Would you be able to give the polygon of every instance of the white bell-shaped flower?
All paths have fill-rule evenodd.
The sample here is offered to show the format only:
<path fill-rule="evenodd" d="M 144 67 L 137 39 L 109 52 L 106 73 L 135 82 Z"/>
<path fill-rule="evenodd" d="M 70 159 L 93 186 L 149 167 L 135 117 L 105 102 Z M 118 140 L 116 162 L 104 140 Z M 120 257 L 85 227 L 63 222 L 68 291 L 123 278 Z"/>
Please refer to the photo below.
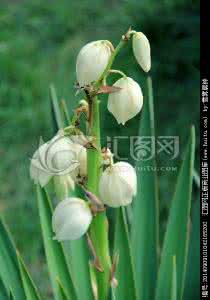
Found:
<path fill-rule="evenodd" d="M 141 32 L 137 32 L 133 35 L 133 39 L 132 41 L 133 45 L 133 49 L 134 55 L 138 63 L 142 68 L 145 72 L 149 72 L 149 71 L 151 68 L 151 53 L 150 44 L 146 36 Z"/>
<path fill-rule="evenodd" d="M 39 183 L 42 187 L 46 185 L 53 176 L 58 176 L 71 175 L 72 178 L 77 176 L 79 173 L 81 176 L 85 176 L 87 171 L 87 167 L 86 148 L 78 144 L 74 143 L 68 138 L 60 135 L 56 135 L 53 139 L 48 142 L 41 145 L 38 149 L 34 154 L 31 160 L 30 171 L 30 175 L 36 185 Z M 68 183 L 69 188 L 75 186 L 69 183 L 69 178 Z"/>
<path fill-rule="evenodd" d="M 135 169 L 127 162 L 117 162 L 106 169 L 102 174 L 99 184 L 99 190 L 100 198 L 103 203 L 111 207 L 116 207 L 125 206 L 131 203 L 133 198 L 136 194 L 137 188 L 137 178 Z"/>
<path fill-rule="evenodd" d="M 45 164 L 45 159 L 44 159 L 47 146 L 47 143 L 44 144 L 39 147 L 39 148 L 34 154 L 31 160 L 30 169 L 30 176 L 32 180 L 33 180 L 35 184 L 39 184 L 43 187 L 44 186 L 48 183 L 52 176 L 53 175 L 49 172 L 48 171 Z"/>
<path fill-rule="evenodd" d="M 83 200 L 79 198 L 67 198 L 59 203 L 56 208 L 53 214 L 52 221 L 52 225 L 53 231 L 55 234 L 54 240 L 55 239 L 59 240 L 57 241 L 72 240 L 78 239 L 86 233 L 90 224 L 92 220 L 92 214 L 90 209 L 87 203 Z"/>
<path fill-rule="evenodd" d="M 94 81 L 98 80 L 107 66 L 108 62 L 113 50 L 114 49 L 112 43 L 107 40 L 100 40 L 98 41 L 94 41 L 87 44 L 81 49 L 77 57 L 76 66 L 76 70 L 77 80 L 80 86 L 88 85 L 89 84 Z"/>
<path fill-rule="evenodd" d="M 143 96 L 142 91 L 140 87 L 137 82 L 135 82 L 132 78 L 126 77 L 122 77 L 114 83 L 114 87 L 116 87 L 120 88 L 120 90 L 113 93 L 109 94 L 108 103 L 108 109 L 114 116 L 119 124 L 123 124 L 124 125 L 127 121 L 135 116 L 141 111 L 143 104 Z"/>
<path fill-rule="evenodd" d="M 62 175 L 67 174 L 71 171 L 75 169 L 78 165 L 77 157 L 75 149 L 74 150 L 74 145 L 69 138 L 62 136 L 57 135 L 56 137 L 52 139 L 48 145 L 45 155 L 46 164 L 51 171 L 56 175 L 57 173 L 57 175 L 61 174 Z"/>

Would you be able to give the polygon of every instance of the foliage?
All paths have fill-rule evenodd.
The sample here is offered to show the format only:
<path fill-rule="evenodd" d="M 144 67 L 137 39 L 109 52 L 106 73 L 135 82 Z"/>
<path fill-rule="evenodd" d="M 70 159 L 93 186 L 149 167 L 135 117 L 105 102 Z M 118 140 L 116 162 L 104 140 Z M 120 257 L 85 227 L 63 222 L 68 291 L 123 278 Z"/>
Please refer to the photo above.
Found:
<path fill-rule="evenodd" d="M 47 280 L 40 280 L 40 271 L 46 278 L 47 272 L 43 258 L 44 252 L 41 243 L 41 235 L 35 199 L 35 192 L 32 188 L 28 178 L 28 171 L 29 159 L 38 143 L 37 136 L 49 137 L 51 133 L 49 118 L 50 114 L 47 88 L 52 81 L 56 84 L 56 88 L 59 98 L 65 98 L 72 108 L 75 104 L 73 86 L 75 79 L 74 69 L 75 51 L 90 39 L 95 40 L 102 37 L 116 41 L 122 30 L 127 28 L 131 24 L 148 34 L 152 43 L 153 55 L 153 82 L 155 93 L 156 135 L 181 135 L 181 150 L 184 146 L 188 128 L 191 123 L 198 124 L 198 105 L 199 87 L 197 83 L 199 79 L 198 63 L 199 59 L 198 38 L 199 32 L 199 1 L 179 0 L 160 3 L 156 1 L 130 1 L 114 2 L 92 1 L 84 2 L 64 0 L 60 3 L 53 1 L 32 1 L 13 3 L 1 3 L 0 20 L 2 27 L 0 35 L 0 101 L 1 105 L 0 116 L 1 131 L 0 136 L 1 141 L 0 150 L 2 156 L 0 180 L 1 180 L 0 213 L 4 214 L 9 224 L 18 246 L 29 264 L 34 278 L 44 295 L 44 299 L 51 296 L 51 291 Z M 168 172 L 167 177 L 162 171 L 158 171 L 160 190 L 160 239 L 161 245 L 163 240 L 171 197 L 178 172 Z M 137 134 L 139 119 L 132 120 L 125 132 L 114 122 L 112 117 L 105 110 L 105 105 L 102 101 L 103 134 L 112 136 Z M 138 82 L 144 80 L 133 60 L 127 58 L 131 49 L 127 48 L 119 57 L 116 62 L 122 70 L 130 72 Z M 158 166 L 168 166 L 170 162 L 166 156 L 158 157 Z M 188 262 L 187 273 L 187 278 L 197 273 L 198 263 L 192 271 Z M 128 148 L 124 142 L 120 150 L 122 156 L 127 156 Z M 196 284 L 190 284 L 188 279 L 187 284 L 189 290 L 194 292 Z M 180 167 L 181 157 L 171 165 Z M 193 219 L 193 223 L 198 229 L 198 216 Z M 77 254 L 77 245 L 73 245 L 75 252 Z M 192 241 L 196 239 L 192 230 Z M 192 252 L 190 247 L 190 259 Z"/>
<path fill-rule="evenodd" d="M 171 208 L 160 261 L 160 266 L 158 267 L 158 258 L 157 227 L 159 223 L 158 215 L 156 215 L 158 209 L 155 189 L 149 189 L 148 180 L 155 183 L 155 180 L 146 176 L 141 176 L 141 185 L 135 200 L 134 213 L 132 217 L 128 220 L 125 210 L 119 209 L 117 216 L 115 235 L 115 239 L 113 253 L 119 253 L 119 264 L 116 265 L 117 269 L 115 276 L 119 282 L 119 287 L 113 289 L 112 299 L 144 299 L 149 300 L 155 296 L 155 300 L 164 299 L 183 299 L 184 286 L 190 286 L 185 283 L 185 277 L 187 262 L 190 211 L 191 201 L 194 162 L 195 140 L 195 135 L 194 128 L 192 128 L 189 137 L 189 142 L 187 146 L 179 176 L 177 182 L 175 193 Z M 68 248 L 62 246 L 57 242 L 52 240 L 53 234 L 51 228 L 51 213 L 52 200 L 43 189 L 38 188 L 38 204 L 43 236 L 45 250 L 55 299 L 83 299 L 79 291 L 75 289 L 74 284 L 76 278 L 71 267 L 74 263 L 75 257 L 71 255 L 69 269 L 66 260 L 66 252 Z M 17 255 L 13 244 L 5 226 L 1 222 L 0 238 L 1 246 L 0 250 L 1 268 L 1 273 L 0 273 L 3 297 L 8 300 L 10 288 L 14 296 L 14 299 L 40 299 L 38 292 L 19 254 Z M 149 91 L 143 112 L 140 129 L 140 135 L 146 130 L 154 130 L 154 117 L 151 79 L 148 79 L 148 85 Z M 93 286 L 95 281 L 93 277 L 91 278 L 91 270 L 83 275 L 84 285 L 87 295 L 91 291 L 88 283 L 91 280 Z M 146 215 L 148 201 L 150 201 L 150 209 L 151 219 L 145 218 L 146 222 L 150 220 L 148 224 L 142 221 L 141 214 Z M 149 254 L 148 250 L 150 246 L 140 247 L 148 240 L 148 230 L 155 233 L 149 236 L 149 240 L 154 251 L 153 253 Z M 82 260 L 80 262 L 84 268 L 89 266 L 88 260 Z M 128 223 L 130 221 L 131 231 L 129 230 Z M 145 196 L 149 195 L 149 190 L 151 199 Z M 12 272 L 14 278 L 9 277 Z M 154 171 L 151 176 L 156 176 Z M 142 188 L 144 188 L 144 192 L 142 195 Z M 157 222 L 152 222 L 154 218 Z M 132 233 L 132 243 L 130 235 Z M 79 247 L 83 248 L 82 243 Z M 142 274 L 146 275 L 145 279 Z"/>

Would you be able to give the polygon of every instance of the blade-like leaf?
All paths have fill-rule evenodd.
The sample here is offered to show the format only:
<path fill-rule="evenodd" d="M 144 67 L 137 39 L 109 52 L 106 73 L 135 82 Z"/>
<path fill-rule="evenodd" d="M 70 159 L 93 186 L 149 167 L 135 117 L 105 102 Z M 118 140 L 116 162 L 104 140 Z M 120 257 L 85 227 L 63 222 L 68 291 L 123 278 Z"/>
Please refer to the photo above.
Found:
<path fill-rule="evenodd" d="M 8 291 L 11 289 L 13 292 L 16 300 L 24 300 L 25 298 L 24 292 L 23 288 L 20 274 L 18 264 L 15 248 L 10 236 L 9 232 L 6 227 L 2 220 L 0 218 L 0 276 L 5 286 Z"/>
<path fill-rule="evenodd" d="M 82 300 L 84 299 L 89 300 L 93 300 L 94 298 L 93 296 L 91 283 L 90 274 L 89 262 L 90 258 L 90 252 L 88 248 L 86 239 L 87 238 L 83 237 L 81 239 L 68 242 L 65 243 L 65 249 L 66 257 L 69 257 L 72 270 L 73 277 L 75 281 L 75 284 L 77 288 L 78 299 Z M 74 191 L 71 191 L 71 197 L 79 197 L 83 198 L 81 191 L 77 186 Z"/>
<path fill-rule="evenodd" d="M 66 250 L 69 249 L 69 253 L 66 254 L 71 256 L 70 257 L 70 263 L 72 267 L 75 283 L 75 284 L 77 288 L 78 299 L 82 300 L 83 299 L 90 300 L 94 300 L 93 296 L 90 277 L 89 262 L 89 250 L 87 246 L 87 242 L 84 237 L 81 239 L 69 242 L 65 248 Z"/>
<path fill-rule="evenodd" d="M 115 291 L 115 289 L 113 288 L 111 288 L 111 300 L 116 300 Z"/>
<path fill-rule="evenodd" d="M 116 273 L 116 278 L 118 281 L 118 285 L 115 292 L 116 299 L 130 299 L 134 300 L 137 299 L 136 293 L 136 289 L 133 271 L 133 267 L 129 240 L 127 224 L 126 223 L 125 212 L 121 207 L 118 211 L 115 232 L 114 249 L 114 253 L 119 253 L 119 262 L 117 266 Z"/>
<path fill-rule="evenodd" d="M 0 299 L 3 300 L 9 300 L 6 288 L 4 285 L 3 281 L 2 281 L 0 277 Z"/>
<path fill-rule="evenodd" d="M 192 208 L 192 221 L 191 232 L 188 261 L 187 267 L 186 282 L 185 287 L 184 298 L 185 300 L 194 299 L 199 299 L 200 295 L 200 243 L 198 242 L 200 239 L 200 203 L 199 199 L 197 199 L 194 204 Z"/>
<path fill-rule="evenodd" d="M 188 245 L 189 230 L 188 230 L 191 202 L 192 185 L 194 161 L 195 141 L 195 132 L 193 127 L 190 133 L 190 139 L 184 158 L 180 172 L 175 193 L 170 212 L 168 224 L 166 232 L 163 246 L 161 262 L 158 277 L 158 281 L 156 293 L 156 300 L 166 300 L 170 299 L 171 292 L 170 285 L 170 280 L 166 280 L 172 272 L 171 256 L 176 255 L 177 277 L 177 299 L 182 300 L 185 279 Z"/>
<path fill-rule="evenodd" d="M 38 205 L 41 224 L 43 238 L 46 256 L 47 257 L 48 267 L 52 283 L 53 289 L 56 299 L 59 299 L 59 292 L 58 285 L 56 279 L 58 278 L 64 287 L 69 300 L 73 300 L 77 299 L 75 289 L 72 281 L 64 254 L 63 249 L 61 244 L 53 239 L 53 235 L 51 223 L 52 217 L 52 208 L 50 200 L 45 190 L 38 186 L 37 189 L 38 201 Z"/>
<path fill-rule="evenodd" d="M 52 111 L 54 122 L 56 128 L 55 129 L 56 131 L 64 127 L 64 123 L 61 112 L 59 105 L 58 99 L 57 98 L 56 91 L 53 85 L 50 85 L 50 98 L 52 107 Z"/>
<path fill-rule="evenodd" d="M 67 105 L 65 100 L 63 99 L 62 98 L 61 104 L 61 108 L 63 113 L 65 125 L 68 126 L 70 122 L 70 117 Z"/>
<path fill-rule="evenodd" d="M 176 256 L 173 256 L 172 261 L 172 281 L 171 296 L 171 300 L 177 300 L 177 278 L 176 263 Z"/>
<path fill-rule="evenodd" d="M 60 281 L 57 279 L 57 281 L 59 292 L 59 300 L 68 300 L 67 295 L 66 297 L 66 292 L 65 292 L 63 287 Z"/>
<path fill-rule="evenodd" d="M 34 284 L 30 275 L 27 270 L 25 265 L 20 255 L 20 254 L 17 253 L 18 260 L 19 264 L 20 271 L 23 285 L 26 297 L 27 300 L 39 300 L 41 299 L 39 295 L 38 291 Z"/>
<path fill-rule="evenodd" d="M 10 290 L 9 296 L 9 300 L 15 300 L 15 296 L 14 298 L 12 291 Z"/>
<path fill-rule="evenodd" d="M 137 195 L 134 200 L 132 231 L 132 251 L 133 255 L 137 289 L 138 295 L 140 299 L 149 300 L 153 299 L 155 289 L 157 273 L 157 265 L 158 239 L 159 232 L 158 223 L 159 214 L 158 213 L 158 199 L 157 186 L 156 163 L 154 156 L 148 159 L 140 158 L 136 163 L 136 167 L 138 182 L 138 188 Z M 152 83 L 151 78 L 147 78 L 148 92 L 141 117 L 139 137 L 144 137 L 151 142 L 151 148 L 155 139 L 154 120 L 153 95 L 152 90 Z M 143 151 L 154 151 L 151 149 L 147 150 L 139 146 L 138 150 L 139 154 Z"/>

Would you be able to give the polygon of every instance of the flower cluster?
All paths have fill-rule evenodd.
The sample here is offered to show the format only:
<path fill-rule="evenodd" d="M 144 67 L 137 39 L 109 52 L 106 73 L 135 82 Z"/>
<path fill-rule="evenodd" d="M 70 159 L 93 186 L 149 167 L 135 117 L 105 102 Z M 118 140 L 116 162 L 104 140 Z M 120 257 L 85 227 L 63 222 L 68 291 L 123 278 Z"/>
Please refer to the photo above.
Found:
<path fill-rule="evenodd" d="M 141 111 L 143 104 L 143 96 L 142 91 L 138 83 L 121 72 L 117 70 L 109 70 L 109 72 L 114 72 L 123 74 L 123 77 L 116 81 L 113 86 L 118 89 L 109 95 L 108 102 L 108 109 L 113 115 L 119 124 L 125 124 L 130 119 L 137 115 Z M 77 58 L 76 69 L 77 78 L 78 82 L 81 87 L 86 86 L 98 80 L 106 70 L 110 58 L 114 50 L 114 48 L 110 41 L 103 40 L 91 42 L 84 46 L 80 51 Z M 146 36 L 141 32 L 131 31 L 132 35 L 132 42 L 134 56 L 139 64 L 145 72 L 149 72 L 151 65 L 151 60 L 150 45 Z"/>
<path fill-rule="evenodd" d="M 86 233 L 94 216 L 107 206 L 114 207 L 114 208 L 129 205 L 136 194 L 137 188 L 137 179 L 135 170 L 128 162 L 120 162 L 114 163 L 113 159 L 113 155 L 110 150 L 106 148 L 101 150 L 94 146 L 94 136 L 91 140 L 76 127 L 75 117 L 69 126 L 58 132 L 56 136 L 46 143 L 41 144 L 37 151 L 35 152 L 31 161 L 30 174 L 35 183 L 44 186 L 48 183 L 51 178 L 60 179 L 56 181 L 67 191 L 66 196 L 57 206 L 53 215 L 52 225 L 55 237 L 58 241 L 78 239 Z M 118 123 L 124 125 L 127 121 L 135 116 L 141 111 L 143 104 L 143 96 L 142 91 L 138 83 L 120 71 L 116 70 L 111 70 L 113 59 L 116 55 L 117 48 L 115 49 L 110 41 L 103 40 L 88 43 L 80 51 L 77 57 L 76 68 L 76 72 L 79 89 L 84 89 L 89 98 L 103 92 L 108 94 L 108 111 L 114 116 Z M 123 36 L 122 40 L 126 41 L 132 38 L 133 52 L 138 63 L 146 73 L 151 69 L 150 46 L 147 38 L 143 33 L 130 30 L 127 36 Z M 100 152 L 103 171 L 99 179 L 99 198 L 88 191 L 85 184 L 89 175 L 87 173 L 87 152 L 89 148 Z M 85 113 L 88 121 L 90 118 L 90 100 L 87 96 L 87 100 L 81 100 L 76 111 L 76 118 L 78 118 L 81 112 Z M 75 184 L 80 184 L 85 191 L 88 201 L 75 197 L 68 197 L 68 190 L 74 190 Z M 122 76 L 114 83 L 112 87 L 106 85 L 106 78 L 113 73 L 117 73 Z M 81 178 L 85 179 L 81 185 Z"/>

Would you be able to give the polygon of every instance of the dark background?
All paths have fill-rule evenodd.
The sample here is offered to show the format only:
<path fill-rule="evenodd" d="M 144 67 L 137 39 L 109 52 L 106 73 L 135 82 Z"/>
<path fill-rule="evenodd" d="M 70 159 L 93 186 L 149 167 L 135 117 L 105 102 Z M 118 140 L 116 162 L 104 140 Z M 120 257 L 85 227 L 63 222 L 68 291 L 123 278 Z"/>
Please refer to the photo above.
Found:
<path fill-rule="evenodd" d="M 190 125 L 195 123 L 198 141 L 199 104 L 199 1 L 181 0 L 168 0 L 162 1 L 152 0 L 106 1 L 96 0 L 82 1 L 72 0 L 52 1 L 0 1 L 0 186 L 0 214 L 4 216 L 15 238 L 17 244 L 28 264 L 38 285 L 46 295 L 48 290 L 48 284 L 46 280 L 47 273 L 43 251 L 36 201 L 35 189 L 29 177 L 29 160 L 37 146 L 40 135 L 46 140 L 52 136 L 53 132 L 48 93 L 50 83 L 54 83 L 59 99 L 66 99 L 71 112 L 75 105 L 75 62 L 78 51 L 87 42 L 99 39 L 108 39 L 115 45 L 131 24 L 136 31 L 143 31 L 150 40 L 152 51 L 152 71 L 156 125 L 156 131 L 157 135 L 179 136 L 181 153 L 188 137 Z M 103 117 L 102 132 L 106 135 L 137 135 L 140 115 L 128 122 L 126 128 L 117 125 L 114 119 L 106 110 L 106 99 L 102 99 Z M 158 172 L 160 180 L 161 221 L 163 232 L 167 213 L 173 193 L 177 172 L 163 172 Z M 145 76 L 136 63 L 129 45 L 121 53 L 115 62 L 115 68 L 120 69 L 140 83 L 145 93 Z M 171 162 L 168 157 L 163 155 L 158 158 L 159 166 L 174 166 L 179 168 L 181 157 Z M 120 150 L 123 155 L 129 151 L 126 144 Z M 196 167 L 198 170 L 198 160 L 196 156 Z"/>

